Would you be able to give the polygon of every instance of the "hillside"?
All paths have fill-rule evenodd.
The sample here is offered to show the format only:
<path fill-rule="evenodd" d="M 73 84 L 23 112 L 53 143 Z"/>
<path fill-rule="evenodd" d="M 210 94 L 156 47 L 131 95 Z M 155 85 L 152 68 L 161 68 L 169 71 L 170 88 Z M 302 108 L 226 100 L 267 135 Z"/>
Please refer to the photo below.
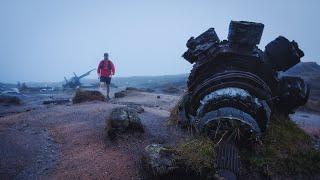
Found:
<path fill-rule="evenodd" d="M 305 110 L 320 111 L 320 65 L 319 65 L 315 62 L 301 62 L 284 73 L 284 75 L 295 76 L 299 76 L 303 78 L 310 86 L 311 87 L 309 100 L 307 103 L 301 110 Z"/>

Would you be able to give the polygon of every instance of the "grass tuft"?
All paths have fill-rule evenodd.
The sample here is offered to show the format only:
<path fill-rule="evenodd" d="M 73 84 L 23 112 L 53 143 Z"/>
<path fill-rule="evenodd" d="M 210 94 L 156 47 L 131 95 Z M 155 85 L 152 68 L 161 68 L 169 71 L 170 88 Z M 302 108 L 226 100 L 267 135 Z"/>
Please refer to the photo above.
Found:
<path fill-rule="evenodd" d="M 246 152 L 242 156 L 244 160 L 248 162 L 249 171 L 257 171 L 267 176 L 285 176 L 289 177 L 298 176 L 303 176 L 312 177 L 320 174 L 320 153 L 314 146 L 311 137 L 295 124 L 288 116 L 278 115 L 273 115 L 269 128 L 268 127 L 263 144 L 254 154 Z"/>
<path fill-rule="evenodd" d="M 171 108 L 170 113 L 169 120 L 170 124 L 178 124 L 179 122 L 179 103 L 178 103 L 173 107 Z"/>
<path fill-rule="evenodd" d="M 190 169 L 193 172 L 195 172 L 201 176 L 205 176 L 207 173 L 212 172 L 210 173 L 215 172 L 214 169 L 214 146 L 213 142 L 209 139 L 204 137 L 198 137 L 191 140 L 189 140 L 177 146 L 176 149 L 179 155 L 183 161 L 186 167 Z"/>
<path fill-rule="evenodd" d="M 252 148 L 240 147 L 241 155 L 242 169 L 241 174 L 245 177 L 250 177 L 254 175 L 258 175 L 258 177 L 281 178 L 290 178 L 294 177 L 305 178 L 309 178 L 320 177 L 320 151 L 316 149 L 312 138 L 286 115 L 274 114 L 271 118 L 270 123 L 260 143 L 256 144 Z M 213 142 L 208 138 L 201 137 L 190 140 L 178 145 L 177 150 L 183 159 L 185 159 L 186 165 L 196 172 L 201 173 L 209 169 L 214 171 L 214 146 L 216 142 Z M 170 120 L 170 124 L 180 124 L 179 113 L 179 106 L 180 102 L 178 102 L 176 106 L 171 109 Z M 245 143 L 242 140 L 241 143 Z"/>

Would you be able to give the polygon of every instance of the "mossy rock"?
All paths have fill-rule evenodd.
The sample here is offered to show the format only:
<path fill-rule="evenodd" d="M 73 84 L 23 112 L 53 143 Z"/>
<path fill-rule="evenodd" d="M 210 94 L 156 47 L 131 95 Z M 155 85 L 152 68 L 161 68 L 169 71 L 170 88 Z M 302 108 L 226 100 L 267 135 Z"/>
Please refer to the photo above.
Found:
<path fill-rule="evenodd" d="M 150 179 L 212 179 L 216 176 L 214 166 L 214 150 L 211 142 L 204 138 L 195 138 L 195 139 L 184 142 L 175 147 L 167 147 L 163 145 L 159 144 L 151 144 L 145 148 L 145 152 L 142 158 L 143 167 L 147 173 L 147 178 Z"/>
<path fill-rule="evenodd" d="M 110 115 L 106 120 L 106 132 L 110 139 L 114 139 L 117 135 L 129 132 L 133 133 L 136 132 L 142 133 L 144 132 L 144 128 L 139 117 L 137 110 L 129 107 L 119 107 L 113 109 Z"/>

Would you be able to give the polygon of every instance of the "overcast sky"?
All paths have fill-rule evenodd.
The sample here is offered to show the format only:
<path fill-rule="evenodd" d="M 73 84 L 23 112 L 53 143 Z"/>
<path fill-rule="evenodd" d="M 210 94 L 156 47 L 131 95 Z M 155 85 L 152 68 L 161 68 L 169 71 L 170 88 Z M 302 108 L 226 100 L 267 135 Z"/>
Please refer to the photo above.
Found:
<path fill-rule="evenodd" d="M 111 58 L 116 66 L 116 76 L 157 75 L 188 73 L 192 66 L 180 57 L 186 49 L 185 44 L 190 36 L 196 36 L 211 27 L 215 28 L 221 40 L 226 38 L 230 20 L 244 20 L 264 23 L 265 27 L 260 46 L 263 50 L 266 44 L 278 36 L 283 35 L 298 42 L 306 54 L 302 61 L 315 61 L 320 62 L 320 22 L 319 17 L 320 1 L 316 0 L 301 1 L 293 0 L 288 1 L 272 0 L 261 1 L 253 0 L 236 0 L 232 1 L 198 0 L 189 1 L 185 0 L 133 0 L 122 1 L 118 0 L 111 1 L 105 0 L 0 0 L 0 82 L 35 81 L 62 81 L 64 76 L 70 77 L 75 71 L 78 75 L 96 67 L 105 52 L 109 52 Z M 89 78 L 97 78 L 95 71 Z"/>

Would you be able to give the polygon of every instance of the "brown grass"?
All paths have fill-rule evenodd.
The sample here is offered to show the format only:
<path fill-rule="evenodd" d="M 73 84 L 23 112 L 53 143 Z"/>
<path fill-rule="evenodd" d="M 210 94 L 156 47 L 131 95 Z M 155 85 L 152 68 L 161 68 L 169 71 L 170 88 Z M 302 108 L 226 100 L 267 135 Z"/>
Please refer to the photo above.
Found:
<path fill-rule="evenodd" d="M 184 160 L 184 164 L 194 172 L 202 176 L 209 172 L 215 172 L 214 169 L 214 146 L 213 142 L 209 139 L 204 137 L 198 137 L 191 140 L 185 142 L 179 145 L 176 149 L 181 158 Z"/>
<path fill-rule="evenodd" d="M 294 176 L 313 177 L 320 174 L 320 151 L 315 149 L 311 137 L 295 124 L 289 117 L 280 115 L 274 115 L 266 134 L 263 145 L 257 152 L 251 153 L 246 152 L 242 155 L 244 160 L 249 163 L 247 165 L 251 172 L 255 171 L 267 176 L 272 177 L 280 175 L 286 177 L 296 177 Z"/>

